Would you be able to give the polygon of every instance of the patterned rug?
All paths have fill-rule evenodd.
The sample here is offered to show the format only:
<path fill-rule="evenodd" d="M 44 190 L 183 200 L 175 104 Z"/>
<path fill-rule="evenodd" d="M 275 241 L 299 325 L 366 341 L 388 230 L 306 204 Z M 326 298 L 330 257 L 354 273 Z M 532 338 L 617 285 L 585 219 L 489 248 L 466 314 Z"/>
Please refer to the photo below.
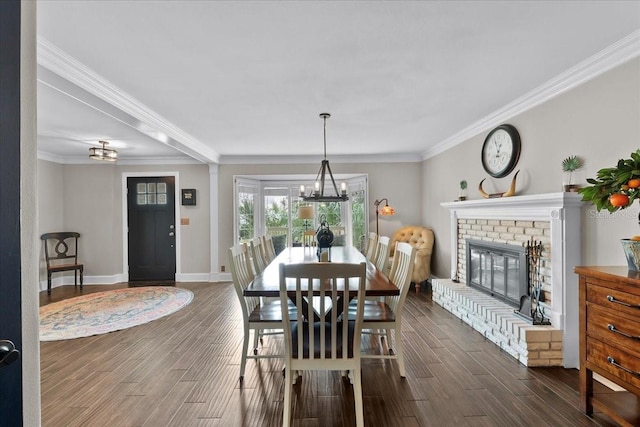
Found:
<path fill-rule="evenodd" d="M 127 288 L 89 294 L 49 304 L 40 308 L 40 341 L 56 341 L 91 336 L 124 329 L 143 324 L 173 313 L 188 305 L 193 300 L 193 293 L 189 290 L 174 287 L 154 286 Z"/>

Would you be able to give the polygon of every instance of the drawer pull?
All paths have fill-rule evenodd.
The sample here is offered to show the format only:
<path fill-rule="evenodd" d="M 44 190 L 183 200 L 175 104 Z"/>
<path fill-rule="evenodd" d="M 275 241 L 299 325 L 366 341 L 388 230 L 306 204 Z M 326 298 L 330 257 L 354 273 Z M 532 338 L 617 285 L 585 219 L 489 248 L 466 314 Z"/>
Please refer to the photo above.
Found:
<path fill-rule="evenodd" d="M 616 333 L 626 337 L 629 338 L 633 339 L 640 340 L 640 336 L 635 336 L 619 330 L 612 324 L 608 324 L 607 327 L 609 330 Z"/>
<path fill-rule="evenodd" d="M 607 295 L 606 299 L 610 302 L 622 305 L 627 307 L 636 308 L 640 309 L 640 305 L 638 304 L 630 304 L 623 301 L 617 300 L 612 296 L 611 295 Z"/>
<path fill-rule="evenodd" d="M 617 363 L 613 357 L 609 356 L 608 355 L 607 360 L 607 361 L 614 366 L 634 376 L 639 377 L 640 377 L 640 372 L 634 371 L 624 366 Z"/>

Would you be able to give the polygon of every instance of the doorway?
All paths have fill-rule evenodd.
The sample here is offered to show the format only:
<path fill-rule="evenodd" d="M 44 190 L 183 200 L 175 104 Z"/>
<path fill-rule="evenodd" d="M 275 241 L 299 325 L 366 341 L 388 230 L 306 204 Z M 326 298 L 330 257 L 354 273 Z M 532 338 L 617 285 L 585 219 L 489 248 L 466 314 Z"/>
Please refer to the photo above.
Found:
<path fill-rule="evenodd" d="M 128 281 L 175 281 L 176 269 L 176 248 L 177 234 L 175 206 L 175 178 L 170 176 L 127 177 L 127 216 L 128 234 L 127 238 L 128 266 Z"/>

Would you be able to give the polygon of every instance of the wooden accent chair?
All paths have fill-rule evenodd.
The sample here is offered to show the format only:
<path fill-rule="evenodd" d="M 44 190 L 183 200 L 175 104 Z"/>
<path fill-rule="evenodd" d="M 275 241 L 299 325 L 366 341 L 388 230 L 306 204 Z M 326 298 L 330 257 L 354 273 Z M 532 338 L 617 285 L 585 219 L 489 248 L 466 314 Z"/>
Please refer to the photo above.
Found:
<path fill-rule="evenodd" d="M 364 306 L 363 327 L 367 329 L 362 334 L 386 335 L 387 354 L 362 354 L 360 358 L 389 359 L 397 359 L 400 375 L 403 379 L 406 375 L 401 331 L 403 306 L 410 286 L 417 250 L 408 243 L 398 242 L 395 248 L 389 279 L 401 290 L 399 295 L 385 297 L 383 302 L 366 300 Z M 349 320 L 355 319 L 355 312 L 356 308 L 352 302 L 349 311 Z M 392 349 L 391 330 L 393 331 L 396 352 Z"/>
<path fill-rule="evenodd" d="M 363 404 L 361 378 L 360 351 L 362 320 L 362 310 L 365 290 L 366 270 L 366 263 L 359 264 L 327 263 L 280 264 L 280 296 L 283 307 L 290 299 L 287 290 L 287 281 L 291 287 L 295 282 L 295 304 L 297 311 L 295 316 L 283 311 L 283 318 L 285 345 L 285 382 L 283 420 L 282 425 L 287 427 L 291 424 L 292 401 L 292 385 L 297 381 L 298 371 L 313 370 L 328 370 L 348 372 L 353 386 L 355 408 L 356 426 L 360 427 L 364 426 Z M 342 298 L 337 287 L 345 283 L 350 292 L 355 292 L 358 303 L 354 310 L 354 321 L 342 321 L 342 313 L 348 313 L 349 298 Z M 314 279 L 327 284 L 320 287 L 319 294 L 314 297 L 310 284 Z M 321 321 L 310 321 L 316 314 L 320 316 Z M 310 300 L 317 301 L 317 304 L 306 304 Z M 298 404 L 297 409 L 305 406 Z"/>
<path fill-rule="evenodd" d="M 44 250 L 47 272 L 47 294 L 51 295 L 52 278 L 52 274 L 65 271 L 74 271 L 74 286 L 78 285 L 78 272 L 80 277 L 80 287 L 82 290 L 83 282 L 83 264 L 78 263 L 78 241 L 80 234 L 76 232 L 54 232 L 40 235 L 44 243 Z"/>

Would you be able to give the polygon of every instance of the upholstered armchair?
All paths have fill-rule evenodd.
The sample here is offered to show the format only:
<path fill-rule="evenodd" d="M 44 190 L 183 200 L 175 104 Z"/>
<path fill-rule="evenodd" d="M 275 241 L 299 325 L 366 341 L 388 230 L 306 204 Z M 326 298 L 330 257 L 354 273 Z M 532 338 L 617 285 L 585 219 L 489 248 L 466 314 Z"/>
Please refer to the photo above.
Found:
<path fill-rule="evenodd" d="M 394 234 L 390 243 L 391 247 L 390 256 L 393 257 L 395 247 L 395 243 L 399 241 L 408 243 L 417 249 L 415 260 L 415 264 L 411 281 L 416 284 L 416 289 L 419 289 L 421 283 L 429 279 L 431 272 L 430 266 L 431 262 L 431 258 L 434 242 L 434 234 L 431 228 L 419 226 L 406 226 L 397 230 Z"/>

